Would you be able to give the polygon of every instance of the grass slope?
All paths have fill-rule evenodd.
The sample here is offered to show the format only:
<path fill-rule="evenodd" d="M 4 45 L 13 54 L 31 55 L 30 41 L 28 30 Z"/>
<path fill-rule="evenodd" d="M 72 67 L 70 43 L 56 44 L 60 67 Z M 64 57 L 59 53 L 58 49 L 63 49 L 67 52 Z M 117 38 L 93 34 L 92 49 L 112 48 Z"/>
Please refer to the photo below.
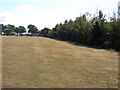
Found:
<path fill-rule="evenodd" d="M 19 37 L 13 36 L 9 37 L 5 36 L 7 37 L 2 37 L 3 43 L 3 48 L 2 46 L 3 52 L 3 57 L 2 55 L 3 61 L 3 87 L 6 88 L 88 88 L 98 88 L 102 87 L 106 88 L 110 87 L 111 88 L 117 88 L 118 86 L 118 53 L 114 51 L 108 51 L 101 49 L 97 49 L 84 47 L 82 46 L 78 46 L 65 42 L 50 39 L 42 37 Z"/>

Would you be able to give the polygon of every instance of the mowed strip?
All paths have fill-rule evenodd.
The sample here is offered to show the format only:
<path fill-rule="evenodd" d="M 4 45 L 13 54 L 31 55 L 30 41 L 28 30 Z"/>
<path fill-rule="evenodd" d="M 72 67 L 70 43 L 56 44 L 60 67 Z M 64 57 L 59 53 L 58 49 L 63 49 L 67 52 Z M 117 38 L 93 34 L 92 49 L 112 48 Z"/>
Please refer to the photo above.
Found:
<path fill-rule="evenodd" d="M 114 51 L 107 51 L 102 49 L 98 49 L 90 48 L 82 46 L 78 46 L 71 44 L 67 42 L 59 41 L 47 38 L 41 37 L 19 37 L 13 36 L 9 37 L 5 36 L 6 37 L 2 37 L 2 46 L 3 44 L 2 50 L 3 54 L 2 58 L 3 70 L 2 76 L 3 87 L 6 88 L 98 88 L 102 87 L 106 88 L 110 87 L 111 88 L 117 88 L 118 86 L 118 53 Z"/>

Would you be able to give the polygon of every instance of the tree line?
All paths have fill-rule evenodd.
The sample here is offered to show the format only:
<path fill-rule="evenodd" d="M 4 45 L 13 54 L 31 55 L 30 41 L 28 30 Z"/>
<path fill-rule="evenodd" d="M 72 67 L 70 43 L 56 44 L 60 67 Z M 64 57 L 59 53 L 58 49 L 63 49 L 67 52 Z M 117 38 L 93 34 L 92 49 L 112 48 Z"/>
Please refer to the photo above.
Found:
<path fill-rule="evenodd" d="M 69 21 L 65 20 L 63 24 L 61 23 L 56 25 L 53 29 L 45 28 L 40 31 L 40 34 L 43 36 L 56 39 L 63 40 L 71 41 L 76 43 L 81 44 L 86 46 L 95 47 L 107 49 L 113 49 L 119 51 L 120 51 L 120 19 L 117 19 L 115 13 L 110 19 L 110 21 L 109 22 L 106 18 L 105 20 L 105 15 L 103 14 L 101 10 L 100 10 L 98 14 L 93 17 L 88 13 L 86 13 L 76 18 L 74 21 L 70 20 Z M 91 17 L 91 19 L 88 18 Z"/>
<path fill-rule="evenodd" d="M 15 27 L 14 25 L 9 24 L 4 26 L 3 24 L 0 25 L 1 26 L 1 29 L 3 34 L 2 35 L 11 36 L 11 35 L 22 36 L 26 34 L 23 34 L 23 33 L 26 33 L 27 30 L 26 29 L 24 26 Z M 35 25 L 32 25 L 32 24 L 28 25 L 27 29 L 28 28 L 28 33 L 29 35 L 31 34 L 32 35 L 32 34 L 36 34 L 39 33 L 39 31 Z M 26 35 L 27 35 L 27 34 Z"/>
<path fill-rule="evenodd" d="M 50 29 L 49 28 L 45 28 L 39 31 L 35 25 L 28 25 L 28 33 L 33 34 L 38 34 L 40 36 L 47 37 L 55 39 L 63 40 L 68 41 L 70 41 L 87 46 L 94 47 L 102 48 L 107 49 L 113 49 L 119 51 L 120 51 L 120 19 L 116 19 L 115 15 L 112 15 L 114 16 L 110 18 L 110 20 L 109 22 L 106 18 L 105 20 L 105 15 L 101 12 L 103 11 L 99 11 L 98 15 L 94 15 L 92 18 L 91 15 L 88 13 L 86 13 L 77 17 L 76 18 L 73 22 L 73 20 L 68 20 L 70 21 L 65 20 L 64 23 L 57 24 L 54 28 Z M 10 35 L 14 33 L 21 35 L 26 32 L 26 29 L 22 26 L 16 27 L 13 25 L 5 25 L 5 27 L 2 23 L 2 32 L 6 35 Z"/>

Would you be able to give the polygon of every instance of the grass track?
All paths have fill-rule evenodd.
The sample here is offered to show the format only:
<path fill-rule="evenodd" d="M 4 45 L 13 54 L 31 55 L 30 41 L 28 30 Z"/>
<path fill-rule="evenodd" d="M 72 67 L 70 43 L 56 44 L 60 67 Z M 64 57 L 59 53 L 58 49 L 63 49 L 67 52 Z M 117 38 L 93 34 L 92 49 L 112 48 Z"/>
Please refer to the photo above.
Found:
<path fill-rule="evenodd" d="M 118 86 L 118 53 L 114 51 L 108 51 L 101 49 L 97 49 L 84 47 L 82 46 L 78 46 L 65 42 L 55 40 L 42 37 L 19 37 L 13 36 L 9 37 L 5 36 L 6 37 L 2 37 L 2 45 L 3 45 L 2 49 L 3 72 L 2 83 L 4 88 L 98 88 L 102 87 L 107 88 L 117 88 Z"/>

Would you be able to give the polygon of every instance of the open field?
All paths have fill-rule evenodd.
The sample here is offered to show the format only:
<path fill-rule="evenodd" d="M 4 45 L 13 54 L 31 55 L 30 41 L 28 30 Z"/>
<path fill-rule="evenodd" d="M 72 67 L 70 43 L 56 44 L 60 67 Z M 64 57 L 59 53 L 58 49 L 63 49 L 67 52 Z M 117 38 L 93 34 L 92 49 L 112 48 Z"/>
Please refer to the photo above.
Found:
<path fill-rule="evenodd" d="M 5 36 L 6 37 L 2 37 L 2 43 L 3 47 L 2 48 L 3 53 L 2 51 L 3 56 L 2 57 L 3 67 L 2 84 L 4 88 L 98 88 L 102 87 L 107 88 L 117 88 L 118 86 L 118 53 L 114 51 L 109 51 L 101 49 L 97 49 L 74 45 L 67 42 L 64 42 L 46 38 L 42 37 L 19 37 L 13 36 L 9 37 Z"/>

